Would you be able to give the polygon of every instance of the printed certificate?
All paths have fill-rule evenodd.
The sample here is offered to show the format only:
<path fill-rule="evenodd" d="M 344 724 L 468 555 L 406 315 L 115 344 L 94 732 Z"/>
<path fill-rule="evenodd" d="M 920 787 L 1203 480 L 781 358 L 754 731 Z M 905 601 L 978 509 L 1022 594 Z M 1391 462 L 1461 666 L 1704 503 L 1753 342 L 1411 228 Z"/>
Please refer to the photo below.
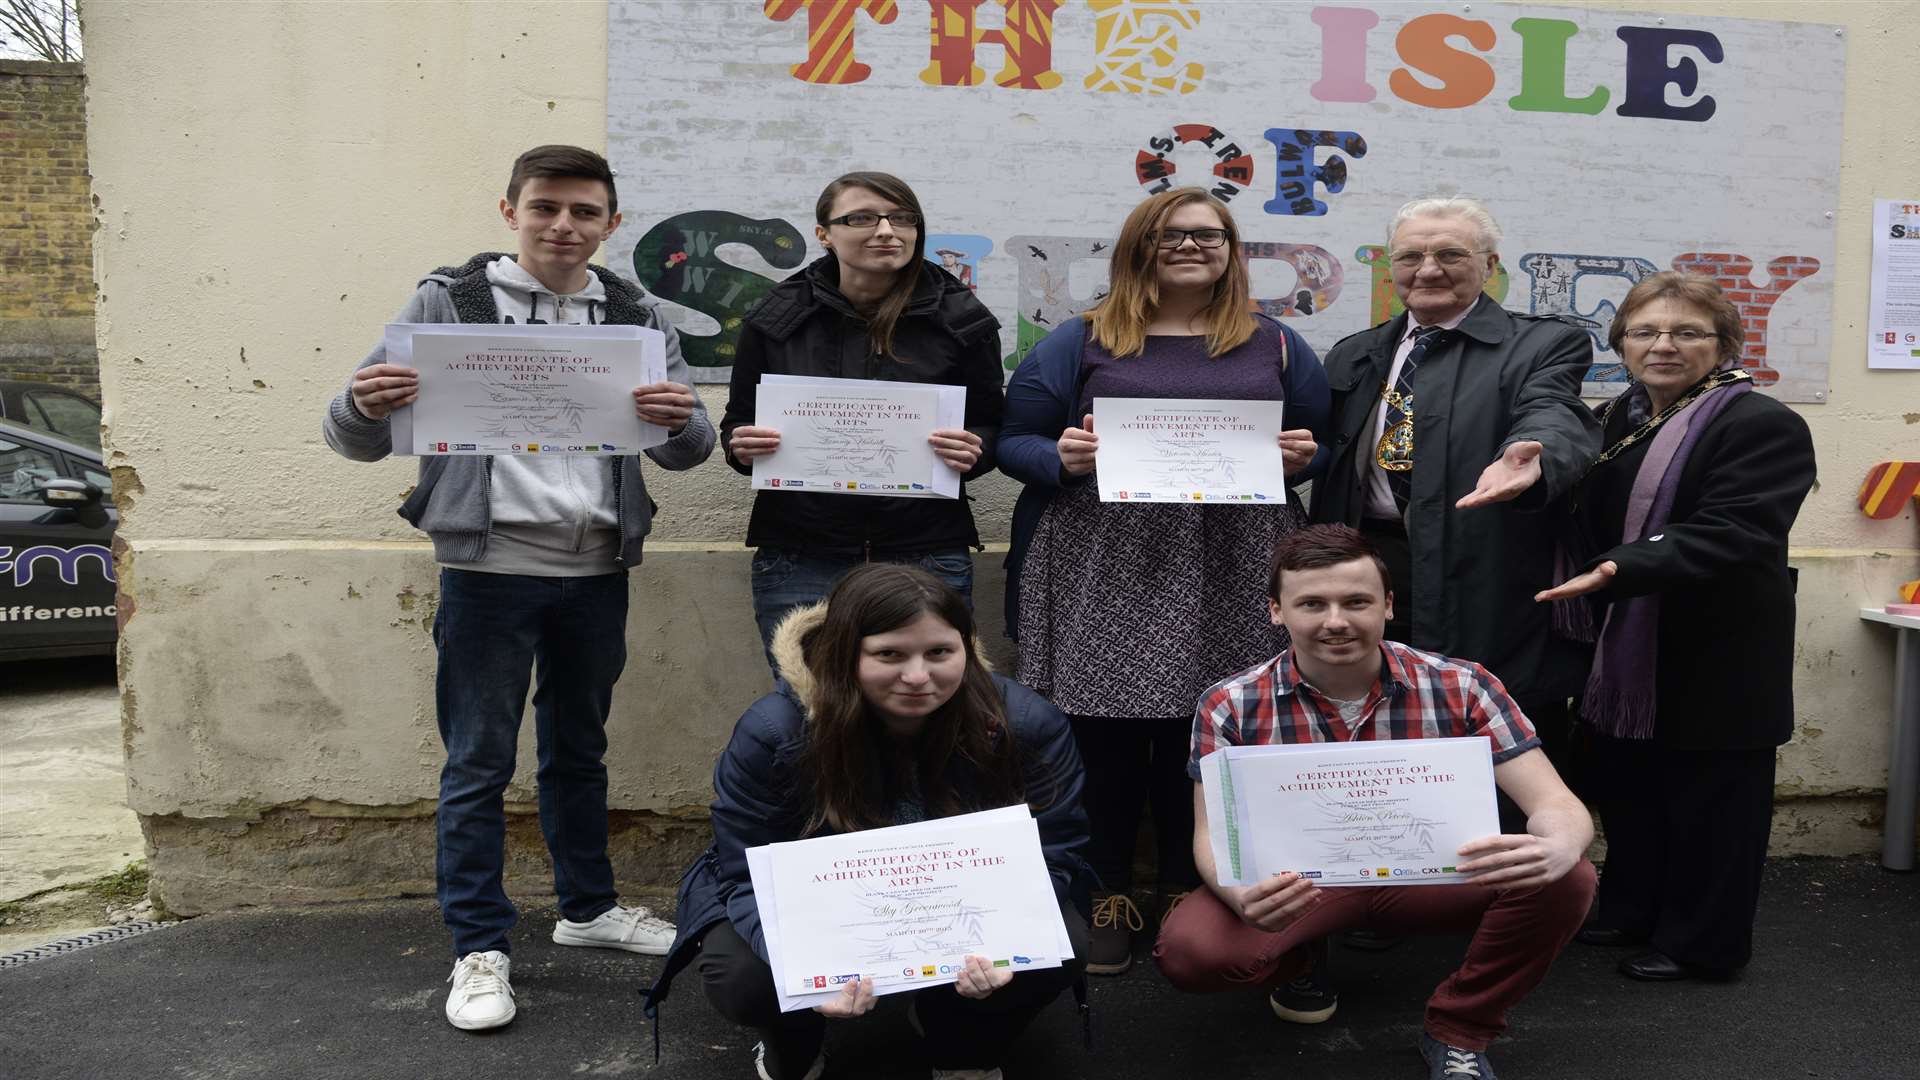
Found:
<path fill-rule="evenodd" d="M 1490 743 L 1483 737 L 1227 747 L 1200 760 L 1210 838 L 1221 885 L 1248 885 L 1284 871 L 1295 871 L 1324 887 L 1456 883 L 1472 880 L 1453 869 L 1462 844 L 1499 833 Z"/>
<path fill-rule="evenodd" d="M 656 329 L 625 325 L 580 325 L 388 324 L 386 338 L 388 362 L 415 368 L 419 374 L 419 394 L 414 404 L 391 413 L 394 454 L 545 454 L 604 455 L 631 454 L 666 441 L 668 430 L 638 418 L 631 393 L 635 387 L 665 380 L 665 336 Z"/>
<path fill-rule="evenodd" d="M 955 982 L 966 955 L 979 955 L 1014 971 L 1058 967 L 1072 952 L 1039 842 L 1037 825 L 1024 805 L 993 811 L 749 849 L 746 856 L 783 1012 L 814 1007 L 858 973 L 883 995 Z"/>
<path fill-rule="evenodd" d="M 927 440 L 934 430 L 964 427 L 965 387 L 937 384 L 765 375 L 758 386 L 754 425 L 780 431 L 781 443 L 777 452 L 753 460 L 752 485 L 755 489 L 796 490 L 837 494 L 959 498 L 960 474 L 939 458 Z"/>
<path fill-rule="evenodd" d="M 1096 471 L 1100 499 L 1104 502 L 1278 504 L 1286 501 L 1284 465 L 1277 438 L 1282 429 L 1283 401 L 1220 401 L 1134 398 L 1096 398 L 1092 404 L 1098 443 Z"/>
<path fill-rule="evenodd" d="M 1873 235 L 1869 285 L 1870 298 L 1868 348 L 1869 368 L 1920 370 L 1920 200 L 1875 199 L 1873 213 Z"/>

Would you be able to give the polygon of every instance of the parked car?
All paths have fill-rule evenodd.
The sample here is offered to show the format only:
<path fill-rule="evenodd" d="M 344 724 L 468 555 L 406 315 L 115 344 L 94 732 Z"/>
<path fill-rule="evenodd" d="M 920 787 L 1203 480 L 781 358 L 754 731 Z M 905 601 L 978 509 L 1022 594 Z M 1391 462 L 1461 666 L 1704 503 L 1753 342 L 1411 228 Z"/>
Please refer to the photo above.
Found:
<path fill-rule="evenodd" d="M 0 379 L 0 419 L 48 432 L 97 451 L 100 445 L 101 406 L 97 401 L 77 392 L 47 383 L 21 380 Z"/>
<path fill-rule="evenodd" d="M 116 583 L 111 544 L 118 517 L 100 452 L 81 443 L 0 419 L 0 661 L 112 653 L 117 635 Z"/>

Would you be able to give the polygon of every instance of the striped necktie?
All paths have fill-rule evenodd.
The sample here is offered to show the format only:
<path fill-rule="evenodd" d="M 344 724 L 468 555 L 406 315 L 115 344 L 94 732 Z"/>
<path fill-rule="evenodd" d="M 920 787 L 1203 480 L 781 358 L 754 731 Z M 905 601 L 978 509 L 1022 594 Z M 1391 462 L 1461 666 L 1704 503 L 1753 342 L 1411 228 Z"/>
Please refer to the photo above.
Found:
<path fill-rule="evenodd" d="M 1413 331 L 1414 341 L 1391 388 L 1382 385 L 1384 417 L 1383 433 L 1376 449 L 1376 462 L 1387 475 L 1388 485 L 1398 513 L 1404 519 L 1411 492 L 1412 471 L 1414 466 L 1414 403 L 1413 380 L 1415 372 L 1430 348 L 1447 340 L 1440 327 L 1420 327 Z"/>

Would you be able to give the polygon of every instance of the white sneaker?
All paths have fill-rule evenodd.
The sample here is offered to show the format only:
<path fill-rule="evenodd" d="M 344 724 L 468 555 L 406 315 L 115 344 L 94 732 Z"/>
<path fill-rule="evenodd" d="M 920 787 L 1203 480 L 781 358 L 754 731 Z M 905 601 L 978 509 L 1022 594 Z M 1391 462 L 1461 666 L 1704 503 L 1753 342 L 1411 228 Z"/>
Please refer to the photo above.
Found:
<path fill-rule="evenodd" d="M 563 919 L 556 923 L 552 937 L 556 944 L 620 949 L 632 952 L 658 956 L 667 954 L 675 936 L 674 924 L 655 916 L 645 907 L 626 908 L 617 905 L 590 922 L 579 922 Z"/>
<path fill-rule="evenodd" d="M 755 1044 L 755 1069 L 759 1080 L 772 1080 L 765 1063 L 766 1050 L 764 1042 Z M 802 1080 L 819 1080 L 826 1068 L 826 1058 L 824 1047 L 817 1056 Z"/>
<path fill-rule="evenodd" d="M 958 1069 L 950 1070 L 932 1069 L 932 1080 L 1003 1080 L 1003 1074 L 999 1066 L 991 1069 Z"/>
<path fill-rule="evenodd" d="M 469 953 L 455 965 L 449 979 L 452 985 L 445 1007 L 446 1018 L 454 1027 L 464 1030 L 485 1030 L 504 1026 L 513 1020 L 517 1011 L 509 981 L 510 957 L 499 951 Z"/>

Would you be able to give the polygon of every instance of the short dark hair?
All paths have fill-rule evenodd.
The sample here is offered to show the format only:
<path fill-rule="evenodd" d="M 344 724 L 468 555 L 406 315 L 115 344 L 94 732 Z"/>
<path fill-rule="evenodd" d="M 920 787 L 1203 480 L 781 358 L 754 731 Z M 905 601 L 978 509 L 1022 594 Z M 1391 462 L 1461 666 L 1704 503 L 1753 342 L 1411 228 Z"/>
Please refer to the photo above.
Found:
<path fill-rule="evenodd" d="M 1660 271 L 1643 278 L 1632 287 L 1619 305 L 1608 332 L 1608 344 L 1617 355 L 1623 352 L 1622 345 L 1629 321 L 1643 306 L 1663 298 L 1696 308 L 1711 319 L 1718 338 L 1720 365 L 1732 365 L 1741 357 L 1746 343 L 1744 323 L 1737 306 L 1714 279 L 1703 275 L 1672 271 Z"/>
<path fill-rule="evenodd" d="M 1384 594 L 1392 591 L 1391 575 L 1384 560 L 1371 542 L 1358 530 L 1346 525 L 1324 524 L 1305 527 L 1283 537 L 1276 542 L 1269 580 L 1269 597 L 1274 603 L 1279 603 L 1281 582 L 1284 571 L 1322 568 L 1361 559 L 1370 559 L 1379 572 Z"/>
<path fill-rule="evenodd" d="M 606 158 L 596 152 L 581 147 L 562 144 L 550 144 L 532 148 L 519 156 L 513 166 L 506 192 L 508 203 L 516 205 L 524 182 L 532 178 L 579 178 L 602 181 L 608 190 L 608 216 L 618 212 L 618 200 L 613 171 Z"/>

